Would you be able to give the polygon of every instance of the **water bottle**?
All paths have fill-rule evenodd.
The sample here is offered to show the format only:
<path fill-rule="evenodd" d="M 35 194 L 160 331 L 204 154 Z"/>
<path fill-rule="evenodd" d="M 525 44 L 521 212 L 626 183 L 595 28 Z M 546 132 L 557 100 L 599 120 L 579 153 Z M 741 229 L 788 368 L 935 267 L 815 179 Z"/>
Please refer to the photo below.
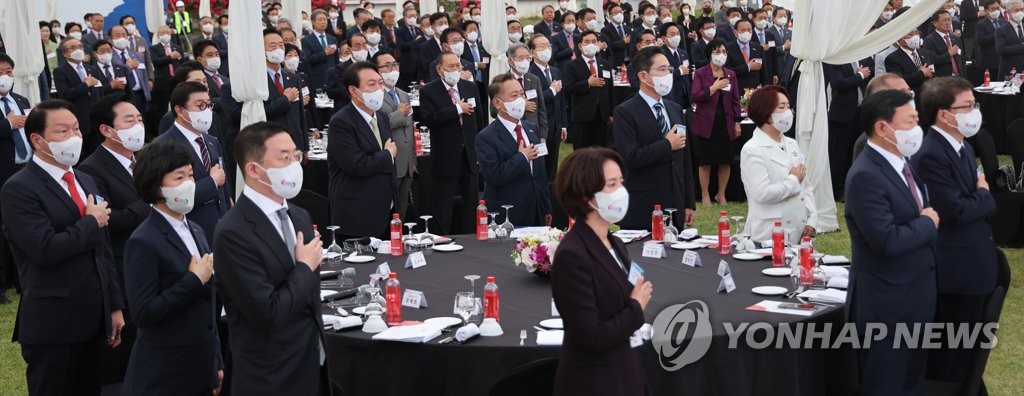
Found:
<path fill-rule="evenodd" d="M 488 276 L 486 279 L 487 282 L 483 290 L 484 319 L 493 318 L 496 320 L 500 321 L 500 308 L 498 286 L 496 285 L 494 276 Z"/>
<path fill-rule="evenodd" d="M 656 204 L 652 213 L 652 219 L 651 217 L 652 225 L 652 240 L 657 241 L 664 241 L 664 229 L 665 229 L 663 212 L 661 209 L 661 205 Z"/>
<path fill-rule="evenodd" d="M 813 270 L 814 260 L 812 255 L 813 251 L 813 247 L 809 236 L 804 236 L 800 246 L 800 282 L 801 286 L 804 286 L 805 290 L 810 288 L 813 284 Z"/>
<path fill-rule="evenodd" d="M 397 278 L 397 273 L 391 272 L 385 286 L 386 310 L 386 322 L 389 326 L 398 324 L 402 322 L 401 309 L 401 289 L 400 284 Z"/>
<path fill-rule="evenodd" d="M 313 232 L 315 237 L 320 238 L 321 235 L 320 234 L 318 230 L 318 226 L 315 224 L 311 227 L 313 227 Z"/>
<path fill-rule="evenodd" d="M 772 267 L 781 267 L 785 265 L 785 232 L 782 226 L 782 221 L 776 221 L 772 230 Z"/>
<path fill-rule="evenodd" d="M 421 132 L 414 132 L 414 139 L 415 155 L 418 157 L 423 156 L 424 152 L 423 147 L 423 140 Z"/>
<path fill-rule="evenodd" d="M 402 230 L 403 225 L 399 217 L 399 214 L 395 213 L 392 220 L 390 222 L 390 235 L 391 255 L 395 256 L 399 256 L 403 255 Z"/>
<path fill-rule="evenodd" d="M 488 212 L 487 208 L 485 204 L 485 200 L 479 200 L 479 204 L 476 209 L 476 239 L 479 240 L 484 241 L 488 239 Z"/>
<path fill-rule="evenodd" d="M 985 87 L 989 87 L 990 85 L 990 81 L 991 77 L 989 69 L 986 69 L 984 75 L 983 86 Z"/>
<path fill-rule="evenodd" d="M 726 255 L 730 254 L 731 250 L 730 222 L 729 221 L 727 211 L 721 211 L 718 223 L 718 252 L 721 254 Z"/>

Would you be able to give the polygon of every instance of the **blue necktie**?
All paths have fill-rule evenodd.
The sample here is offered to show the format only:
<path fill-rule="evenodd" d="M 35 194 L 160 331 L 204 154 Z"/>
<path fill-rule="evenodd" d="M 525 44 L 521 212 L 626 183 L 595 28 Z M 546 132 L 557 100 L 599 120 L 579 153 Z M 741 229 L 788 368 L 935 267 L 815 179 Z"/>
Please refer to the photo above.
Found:
<path fill-rule="evenodd" d="M 475 44 L 470 45 L 472 55 L 475 63 L 480 62 L 480 58 L 478 50 Z M 483 81 L 482 71 L 478 70 L 477 69 L 475 79 L 477 81 Z"/>
<path fill-rule="evenodd" d="M 24 141 L 22 133 L 18 129 L 11 132 L 13 132 L 15 147 L 16 159 L 22 159 L 27 157 L 28 151 L 27 143 Z M 11 100 L 10 96 L 6 96 L 1 99 L 4 106 L 4 117 L 13 112 L 9 102 Z"/>
<path fill-rule="evenodd" d="M 393 89 L 392 89 L 388 91 L 389 94 L 393 100 L 396 106 L 400 103 L 399 100 L 398 96 L 395 90 Z"/>
<path fill-rule="evenodd" d="M 659 125 L 659 129 L 664 137 L 669 131 L 668 123 L 663 111 L 663 107 L 661 103 L 657 103 L 652 107 L 655 109 L 657 121 Z"/>
<path fill-rule="evenodd" d="M 325 35 L 324 34 L 320 34 L 319 36 L 320 38 L 320 42 L 321 44 L 323 49 L 325 49 L 327 48 L 327 44 L 325 39 Z"/>

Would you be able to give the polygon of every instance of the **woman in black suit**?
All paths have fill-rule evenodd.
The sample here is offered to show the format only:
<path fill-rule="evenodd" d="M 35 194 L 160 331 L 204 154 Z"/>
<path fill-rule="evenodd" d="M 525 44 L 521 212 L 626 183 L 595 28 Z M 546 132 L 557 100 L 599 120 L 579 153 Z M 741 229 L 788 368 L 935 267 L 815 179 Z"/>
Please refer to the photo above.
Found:
<path fill-rule="evenodd" d="M 576 395 L 589 394 L 634 396 L 649 393 L 639 350 L 630 347 L 629 337 L 644 324 L 644 312 L 652 294 L 652 284 L 640 278 L 633 286 L 627 280 L 627 270 L 631 262 L 623 242 L 609 233 L 610 225 L 622 219 L 628 207 L 628 194 L 623 185 L 621 157 L 613 151 L 603 148 L 587 148 L 574 151 L 561 165 L 556 180 L 556 196 L 569 216 L 577 220 L 573 228 L 566 234 L 555 255 L 551 281 L 554 301 L 564 321 L 565 333 L 555 380 L 554 395 Z"/>
<path fill-rule="evenodd" d="M 219 387 L 223 376 L 213 286 L 211 282 L 213 258 L 202 228 L 184 217 L 194 205 L 195 184 L 191 165 L 194 154 L 180 144 L 156 142 L 151 144 L 136 155 L 137 161 L 134 171 L 135 186 L 142 199 L 155 208 L 132 234 L 125 246 L 124 269 L 129 308 L 139 330 L 124 380 L 123 395 L 207 395 Z"/>

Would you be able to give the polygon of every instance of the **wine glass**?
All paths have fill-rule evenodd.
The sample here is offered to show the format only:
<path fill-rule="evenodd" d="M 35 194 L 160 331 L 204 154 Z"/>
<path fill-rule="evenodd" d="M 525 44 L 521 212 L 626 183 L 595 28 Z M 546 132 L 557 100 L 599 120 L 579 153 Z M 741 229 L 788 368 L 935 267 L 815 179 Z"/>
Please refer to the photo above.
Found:
<path fill-rule="evenodd" d="M 735 215 L 730 217 L 732 221 L 732 226 L 730 231 L 731 239 L 738 241 L 738 235 L 741 231 L 738 225 L 740 221 L 745 217 L 742 216 Z"/>
<path fill-rule="evenodd" d="M 414 222 L 408 222 L 403 224 L 408 230 L 408 234 L 403 237 L 403 244 L 407 253 L 413 253 L 417 251 L 418 245 L 412 229 L 418 224 Z"/>
<path fill-rule="evenodd" d="M 329 257 L 328 262 L 331 267 L 337 266 L 340 267 L 342 259 L 343 250 L 341 246 L 337 244 L 336 232 L 340 227 L 335 225 L 331 225 L 326 228 L 330 231 L 332 240 L 332 244 L 328 247 L 327 252 Z"/>
<path fill-rule="evenodd" d="M 674 226 L 673 219 L 673 214 L 678 210 L 674 208 L 667 208 L 663 210 L 667 215 L 667 219 L 665 222 L 665 231 L 666 237 L 671 234 L 674 240 L 676 236 L 677 237 L 679 232 L 678 228 Z"/>
<path fill-rule="evenodd" d="M 475 309 L 475 299 L 472 292 L 457 292 L 455 302 L 457 314 L 462 317 L 464 325 L 469 323 L 469 319 Z"/>
<path fill-rule="evenodd" d="M 738 244 L 737 249 L 737 253 L 747 253 L 747 247 L 750 236 L 745 227 L 747 222 L 741 216 L 737 222 L 737 238 Z"/>
<path fill-rule="evenodd" d="M 490 223 L 488 226 L 488 239 L 492 239 L 497 237 L 499 227 L 495 220 L 499 212 L 489 212 L 488 214 L 490 217 Z"/>
<path fill-rule="evenodd" d="M 434 216 L 430 215 L 423 215 L 419 217 L 424 221 L 424 233 L 420 236 L 419 240 L 424 250 L 428 250 L 432 248 L 434 244 L 434 240 L 433 236 L 429 233 L 429 221 Z"/>
<path fill-rule="evenodd" d="M 470 292 L 475 294 L 475 280 L 479 279 L 480 277 L 479 275 L 471 274 L 472 275 L 467 275 L 463 277 L 468 280 L 469 280 L 471 284 L 471 288 Z"/>
<path fill-rule="evenodd" d="M 500 206 L 506 210 L 506 215 L 505 222 L 501 224 L 498 234 L 499 239 L 503 239 L 504 240 L 510 238 L 511 234 L 514 230 L 514 226 L 510 220 L 510 209 L 514 207 L 514 205 L 502 205 Z"/>

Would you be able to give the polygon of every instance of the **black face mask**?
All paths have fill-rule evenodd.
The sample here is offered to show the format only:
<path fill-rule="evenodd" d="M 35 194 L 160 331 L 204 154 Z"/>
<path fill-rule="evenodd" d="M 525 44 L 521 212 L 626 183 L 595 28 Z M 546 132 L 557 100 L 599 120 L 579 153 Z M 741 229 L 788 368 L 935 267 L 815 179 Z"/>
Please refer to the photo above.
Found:
<path fill-rule="evenodd" d="M 712 9 L 710 8 L 704 8 L 703 11 L 705 14 L 711 13 L 712 11 Z"/>

